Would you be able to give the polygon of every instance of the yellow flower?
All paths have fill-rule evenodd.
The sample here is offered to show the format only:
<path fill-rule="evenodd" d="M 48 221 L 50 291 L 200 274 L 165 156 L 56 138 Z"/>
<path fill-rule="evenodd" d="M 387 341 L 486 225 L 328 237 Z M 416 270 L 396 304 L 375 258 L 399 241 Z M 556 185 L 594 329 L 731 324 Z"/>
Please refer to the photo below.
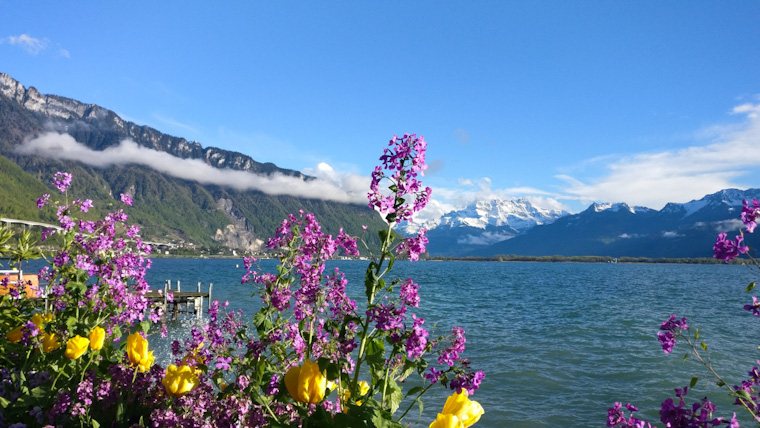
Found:
<path fill-rule="evenodd" d="M 13 343 L 17 343 L 22 339 L 23 335 L 23 326 L 19 326 L 6 334 L 6 338 L 11 342 Z"/>
<path fill-rule="evenodd" d="M 32 316 L 31 321 L 40 329 L 42 328 L 42 324 L 45 322 L 49 322 L 53 320 L 54 316 L 52 313 L 47 313 L 41 314 L 37 313 Z"/>
<path fill-rule="evenodd" d="M 90 349 L 96 351 L 102 349 L 104 343 L 105 337 L 105 331 L 102 327 L 97 326 L 90 331 L 89 335 L 90 345 Z"/>
<path fill-rule="evenodd" d="M 465 428 L 470 426 L 477 422 L 484 413 L 484 410 L 481 405 L 477 402 L 469 399 L 467 390 L 463 389 L 460 393 L 453 393 L 447 400 L 442 411 L 443 414 L 450 414 L 456 416 L 462 423 Z"/>
<path fill-rule="evenodd" d="M 358 385 L 359 387 L 359 396 L 363 396 L 369 392 L 369 386 L 367 382 L 363 381 L 359 381 Z M 343 391 L 343 400 L 342 400 L 345 405 L 348 401 L 351 396 L 351 391 L 347 389 Z M 358 400 L 356 403 L 357 406 L 360 406 L 362 404 L 362 400 Z M 348 411 L 347 407 L 344 406 L 344 412 Z"/>
<path fill-rule="evenodd" d="M 285 376 L 285 382 L 287 390 L 294 399 L 298 402 L 315 404 L 321 402 L 324 398 L 327 385 L 327 380 L 323 373 L 319 371 L 318 365 L 306 359 L 302 367 L 295 366 L 289 369 Z"/>
<path fill-rule="evenodd" d="M 195 389 L 199 383 L 199 378 L 197 377 L 193 368 L 185 365 L 178 367 L 172 364 L 168 366 L 167 370 L 162 382 L 168 394 L 175 397 L 180 397 L 185 395 Z"/>
<path fill-rule="evenodd" d="M 76 359 L 83 355 L 87 350 L 90 344 L 90 340 L 86 338 L 76 335 L 76 336 L 68 340 L 65 352 L 65 356 L 70 359 Z"/>
<path fill-rule="evenodd" d="M 436 420 L 432 422 L 429 426 L 429 428 L 464 428 L 463 424 L 456 416 L 449 414 L 443 414 L 439 413 Z"/>
<path fill-rule="evenodd" d="M 137 366 L 140 372 L 144 372 L 148 370 L 154 361 L 153 351 L 148 351 L 148 341 L 143 336 L 136 332 L 137 333 L 130 334 L 127 339 L 127 352 L 128 358 L 133 366 Z"/>
<path fill-rule="evenodd" d="M 61 345 L 56 334 L 51 334 L 47 332 L 43 334 L 42 340 L 43 352 L 46 353 L 58 349 Z"/>

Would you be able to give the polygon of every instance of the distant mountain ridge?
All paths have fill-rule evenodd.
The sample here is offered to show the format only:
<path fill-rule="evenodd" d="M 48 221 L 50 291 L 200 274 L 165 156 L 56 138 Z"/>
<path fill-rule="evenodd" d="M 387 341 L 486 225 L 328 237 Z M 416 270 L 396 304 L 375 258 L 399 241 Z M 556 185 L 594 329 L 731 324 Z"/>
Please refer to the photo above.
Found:
<path fill-rule="evenodd" d="M 0 215 L 41 219 L 46 215 L 37 213 L 34 203 L 41 189 L 50 189 L 50 179 L 56 171 L 68 171 L 74 173 L 74 186 L 72 190 L 76 195 L 94 199 L 96 203 L 105 206 L 116 201 L 120 193 L 131 193 L 136 204 L 127 211 L 131 220 L 141 225 L 143 235 L 155 241 L 188 243 L 210 246 L 225 246 L 242 250 L 257 251 L 285 217 L 302 209 L 314 213 L 326 232 L 336 234 L 341 227 L 351 234 L 362 234 L 362 224 L 381 229 L 383 223 L 379 215 L 364 205 L 334 202 L 282 195 L 270 195 L 257 191 L 233 189 L 222 185 L 205 185 L 195 181 L 177 178 L 138 164 L 113 165 L 100 168 L 78 162 L 17 153 L 15 149 L 28 139 L 52 131 L 68 134 L 81 144 L 97 152 L 118 145 L 127 138 L 139 145 L 183 159 L 196 159 L 216 168 L 250 172 L 267 176 L 277 174 L 309 181 L 312 177 L 268 163 L 258 162 L 243 154 L 212 147 L 203 147 L 200 143 L 165 134 L 150 127 L 123 120 L 111 110 L 57 95 L 44 95 L 31 86 L 27 88 L 7 74 L 0 72 L 0 167 L 9 186 L 0 186 Z"/>
<path fill-rule="evenodd" d="M 643 207 L 632 207 L 626 203 L 604 204 L 593 204 L 581 213 L 564 216 L 549 224 L 538 225 L 513 238 L 487 246 L 482 246 L 467 253 L 472 256 L 518 255 L 547 256 L 555 255 L 572 256 L 590 255 L 620 257 L 711 257 L 717 234 L 723 232 L 735 234 L 743 227 L 740 218 L 742 200 L 760 199 L 760 189 L 725 189 L 697 200 L 684 203 L 669 203 L 659 211 Z M 747 235 L 746 239 L 751 245 L 759 240 L 753 235 Z"/>

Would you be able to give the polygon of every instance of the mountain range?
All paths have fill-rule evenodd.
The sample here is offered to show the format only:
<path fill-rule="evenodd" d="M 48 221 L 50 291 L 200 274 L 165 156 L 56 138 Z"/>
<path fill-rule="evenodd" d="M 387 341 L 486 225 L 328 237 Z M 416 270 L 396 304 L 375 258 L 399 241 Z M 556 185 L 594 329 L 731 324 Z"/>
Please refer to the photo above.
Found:
<path fill-rule="evenodd" d="M 223 247 L 256 252 L 289 212 L 312 211 L 328 233 L 336 233 L 341 227 L 353 235 L 361 234 L 363 224 L 373 229 L 383 228 L 382 218 L 363 203 L 319 199 L 305 194 L 294 196 L 241 187 L 239 173 L 253 174 L 273 186 L 285 184 L 295 187 L 314 182 L 315 178 L 234 152 L 203 145 L 127 121 L 106 108 L 60 96 L 42 94 L 33 87 L 28 88 L 5 73 L 0 73 L 0 173 L 4 180 L 0 190 L 0 214 L 7 217 L 54 222 L 53 213 L 37 211 L 35 201 L 42 193 L 52 193 L 50 179 L 57 170 L 74 173 L 73 197 L 91 197 L 100 208 L 93 215 L 101 214 L 117 201 L 120 193 L 130 193 L 136 203 L 126 209 L 132 221 L 141 225 L 143 236 L 151 240 L 191 246 Z M 660 211 L 621 203 L 592 205 L 578 214 L 539 208 L 526 199 L 478 201 L 423 224 L 404 225 L 408 234 L 421 226 L 427 230 L 429 256 L 492 257 L 497 255 L 651 257 L 710 257 L 717 233 L 739 231 L 742 200 L 760 199 L 760 189 L 741 190 L 727 189 L 684 204 L 669 203 Z M 167 165 L 185 162 L 198 172 L 194 175 L 174 172 Z M 128 158 L 147 149 L 154 162 L 130 162 Z M 85 162 L 76 155 L 83 151 L 99 155 L 99 162 Z M 198 180 L 198 175 L 231 177 L 230 181 Z"/>
<path fill-rule="evenodd" d="M 203 147 L 200 143 L 162 133 L 152 128 L 124 120 L 108 109 L 61 96 L 42 94 L 33 87 L 26 87 L 5 73 L 0 73 L 0 170 L 4 182 L 0 189 L 0 213 L 6 217 L 54 222 L 52 213 L 38 211 L 34 201 L 44 193 L 54 193 L 50 181 L 57 170 L 71 172 L 74 176 L 71 196 L 92 198 L 103 214 L 124 192 L 133 196 L 134 205 L 126 209 L 131 221 L 140 225 L 143 237 L 154 241 L 183 245 L 232 248 L 247 251 L 257 251 L 287 215 L 301 210 L 314 213 L 326 232 L 336 234 L 341 227 L 351 234 L 360 235 L 364 224 L 376 229 L 384 227 L 381 217 L 364 204 L 348 203 L 282 194 L 268 194 L 262 191 L 235 187 L 243 174 L 254 174 L 266 183 L 306 183 L 315 180 L 296 171 L 281 168 L 271 163 L 258 162 L 243 154 L 212 147 Z M 206 183 L 158 170 L 143 163 L 116 162 L 122 154 L 146 153 L 157 161 L 156 167 L 167 168 L 182 164 L 215 177 L 231 176 L 230 185 Z M 77 153 L 84 152 L 101 155 L 99 165 L 78 160 Z M 30 141 L 44 142 L 48 145 L 30 149 Z"/>
<path fill-rule="evenodd" d="M 625 203 L 592 204 L 585 210 L 576 214 L 557 212 L 536 211 L 535 225 L 513 234 L 514 227 L 495 227 L 483 222 L 475 222 L 476 226 L 470 221 L 472 209 L 465 210 L 458 215 L 450 212 L 447 224 L 468 223 L 470 227 L 457 229 L 445 228 L 446 233 L 453 238 L 455 230 L 468 230 L 465 234 L 456 235 L 461 252 L 451 248 L 431 246 L 431 255 L 489 257 L 501 255 L 559 256 L 590 256 L 676 258 L 711 257 L 717 233 L 726 232 L 732 237 L 743 227 L 740 217 L 743 200 L 760 199 L 760 189 L 739 190 L 735 189 L 726 189 L 686 203 L 669 203 L 659 211 L 645 207 L 631 206 Z M 745 240 L 755 248 L 759 243 L 755 236 L 747 234 Z M 522 201 L 517 212 L 524 215 L 528 201 Z M 531 221 L 523 217 L 513 224 L 530 225 Z M 494 237 L 498 242 L 490 243 L 480 237 Z M 428 233 L 431 240 L 441 226 L 437 227 Z M 498 218 L 509 218 L 511 214 L 501 211 Z"/>

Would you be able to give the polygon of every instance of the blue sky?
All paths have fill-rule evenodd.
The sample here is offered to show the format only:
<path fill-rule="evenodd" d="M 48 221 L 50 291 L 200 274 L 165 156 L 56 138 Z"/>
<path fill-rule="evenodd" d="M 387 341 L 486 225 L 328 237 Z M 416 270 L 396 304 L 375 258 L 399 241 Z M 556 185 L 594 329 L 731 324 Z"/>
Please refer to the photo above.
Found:
<path fill-rule="evenodd" d="M 577 213 L 592 202 L 624 202 L 659 209 L 668 201 L 686 202 L 727 187 L 759 187 L 760 135 L 760 2 L 650 1 L 470 1 L 176 2 L 25 2 L 0 0 L 0 71 L 46 94 L 58 94 L 111 109 L 123 118 L 211 146 L 237 151 L 279 166 L 333 177 L 368 176 L 390 136 L 407 132 L 426 136 L 430 168 L 425 178 L 442 210 L 460 207 L 472 200 L 488 197 L 529 197 L 543 207 L 561 207 Z"/>

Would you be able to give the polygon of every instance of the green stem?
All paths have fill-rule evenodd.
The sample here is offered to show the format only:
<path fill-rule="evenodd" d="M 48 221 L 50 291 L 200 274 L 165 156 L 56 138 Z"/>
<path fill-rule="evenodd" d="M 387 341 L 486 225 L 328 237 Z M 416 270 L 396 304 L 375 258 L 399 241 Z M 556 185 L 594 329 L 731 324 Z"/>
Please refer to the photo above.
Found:
<path fill-rule="evenodd" d="M 85 374 L 90 365 L 94 359 L 95 356 L 91 350 L 90 355 L 91 353 L 90 358 L 88 362 L 82 371 L 82 373 L 80 379 L 80 383 L 82 382 Z"/>
<path fill-rule="evenodd" d="M 415 401 L 416 403 L 422 395 L 435 384 L 431 382 L 431 384 L 424 388 L 417 396 L 412 402 L 409 406 L 399 418 L 397 422 L 400 423 L 401 421 L 411 409 L 414 405 Z"/>
<path fill-rule="evenodd" d="M 362 335 L 352 385 L 350 385 L 351 395 L 356 396 L 358 389 L 358 381 L 361 365 L 362 367 L 364 352 L 368 336 L 369 318 L 367 315 L 362 327 Z M 386 272 L 380 273 L 391 243 L 391 234 L 393 227 L 393 223 L 389 223 L 385 239 L 381 246 L 381 256 L 375 268 L 375 273 L 378 278 L 382 277 Z M 375 282 L 372 287 L 372 291 L 368 297 L 368 308 L 374 303 L 374 299 L 376 292 L 377 282 Z"/>
<path fill-rule="evenodd" d="M 384 408 L 385 401 L 388 382 L 388 380 L 390 372 L 391 361 L 393 361 L 393 357 L 396 353 L 396 349 L 394 347 L 394 351 L 391 354 L 386 365 L 386 371 L 384 379 L 382 395 L 381 404 L 381 408 Z"/>
<path fill-rule="evenodd" d="M 719 382 L 719 384 L 725 387 L 730 393 L 730 395 L 734 395 L 736 391 L 733 390 L 721 377 L 718 373 L 714 370 L 709 362 L 709 352 L 708 355 L 708 363 L 703 359 L 689 337 L 685 336 L 687 342 L 692 349 L 692 352 L 702 365 L 706 367 Z M 746 402 L 741 398 L 737 396 L 736 398 L 741 402 L 743 406 L 753 417 L 756 421 L 760 421 L 753 411 L 750 408 Z"/>

